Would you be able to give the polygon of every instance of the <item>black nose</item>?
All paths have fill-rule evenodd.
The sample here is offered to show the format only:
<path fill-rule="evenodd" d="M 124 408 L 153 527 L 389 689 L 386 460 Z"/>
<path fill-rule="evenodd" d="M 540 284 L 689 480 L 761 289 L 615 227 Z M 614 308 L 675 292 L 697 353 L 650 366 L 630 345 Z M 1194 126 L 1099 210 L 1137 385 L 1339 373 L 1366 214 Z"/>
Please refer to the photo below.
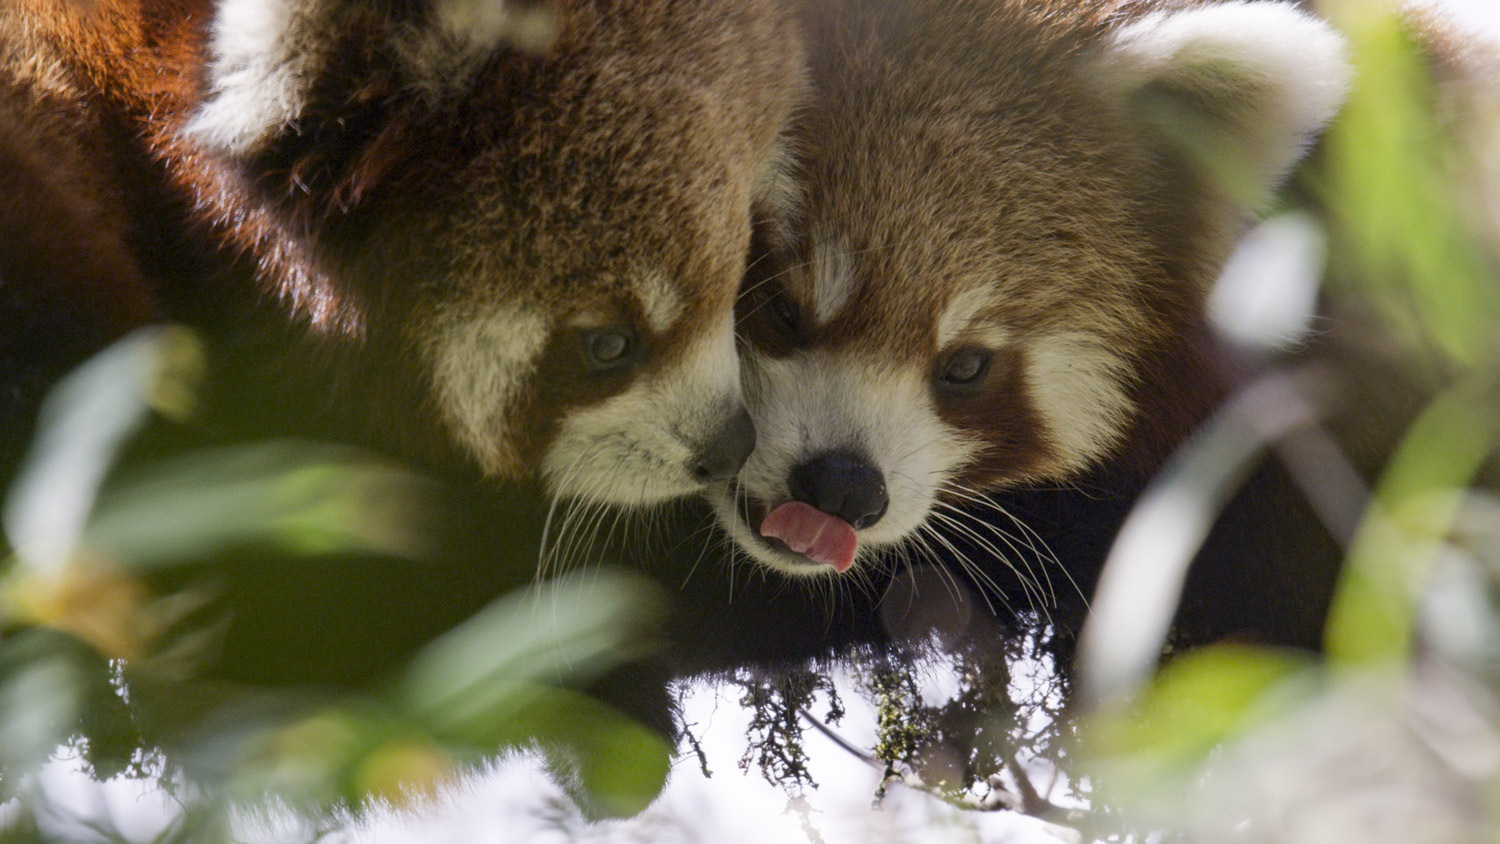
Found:
<path fill-rule="evenodd" d="M 842 519 L 856 529 L 862 529 L 876 524 L 886 512 L 889 501 L 882 473 L 865 459 L 848 452 L 831 452 L 818 455 L 794 468 L 789 477 L 790 494 L 796 499 Z"/>
<path fill-rule="evenodd" d="M 713 435 L 694 458 L 691 467 L 694 478 L 702 484 L 734 477 L 742 467 L 754 448 L 757 439 L 751 417 L 742 409 Z"/>

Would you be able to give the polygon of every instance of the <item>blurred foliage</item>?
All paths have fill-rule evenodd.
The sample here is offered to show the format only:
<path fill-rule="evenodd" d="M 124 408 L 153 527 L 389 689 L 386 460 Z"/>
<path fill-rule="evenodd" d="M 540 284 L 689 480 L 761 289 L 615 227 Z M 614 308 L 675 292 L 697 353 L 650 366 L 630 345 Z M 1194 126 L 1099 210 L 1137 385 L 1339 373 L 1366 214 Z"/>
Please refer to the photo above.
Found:
<path fill-rule="evenodd" d="M 1437 397 L 1411 427 L 1383 473 L 1364 523 L 1353 543 L 1327 631 L 1328 655 L 1338 663 L 1355 664 L 1401 660 L 1411 653 L 1415 603 L 1453 531 L 1461 508 L 1481 467 L 1493 453 L 1500 429 L 1500 405 L 1491 389 L 1477 392 L 1468 384 L 1460 384 Z"/>
<path fill-rule="evenodd" d="M 1194 841 L 1488 841 L 1499 827 L 1500 676 L 1495 673 L 1497 604 L 1500 564 L 1492 486 L 1500 424 L 1500 221 L 1484 216 L 1474 194 L 1500 184 L 1495 161 L 1474 157 L 1475 137 L 1500 138 L 1492 109 L 1499 91 L 1480 90 L 1448 68 L 1435 77 L 1423 44 L 1433 30 L 1368 5 L 1344 1 L 1324 9 L 1350 36 L 1359 79 L 1344 112 L 1326 138 L 1311 183 L 1333 247 L 1329 297 L 1340 314 L 1376 315 L 1360 329 L 1404 368 L 1384 373 L 1386 391 L 1409 391 L 1426 402 L 1376 473 L 1348 554 L 1327 627 L 1326 652 L 1321 662 L 1242 644 L 1203 648 L 1173 659 L 1129 704 L 1089 714 L 1078 746 L 1106 801 L 1124 810 L 1132 830 L 1120 840 L 1154 840 L 1172 830 Z M 1456 581 L 1441 612 L 1423 611 L 1444 584 Z"/>
<path fill-rule="evenodd" d="M 1387 328 L 1399 331 L 1408 355 L 1441 354 L 1463 367 L 1493 369 L 1500 318 L 1500 285 L 1496 285 L 1493 221 L 1477 217 L 1468 190 L 1474 180 L 1494 180 L 1493 163 L 1475 159 L 1462 132 L 1496 132 L 1495 125 L 1453 125 L 1453 120 L 1493 119 L 1495 115 L 1465 115 L 1468 101 L 1495 96 L 1489 90 L 1443 91 L 1434 76 L 1421 29 L 1407 25 L 1398 14 L 1371 3 L 1344 0 L 1326 3 L 1324 11 L 1349 36 L 1358 79 L 1338 119 L 1323 142 L 1328 158 L 1322 186 L 1338 262 L 1334 273 L 1358 286 L 1342 292 L 1377 303 Z M 1458 83 L 1482 84 L 1483 76 Z"/>
<path fill-rule="evenodd" d="M 508 750 L 541 749 L 561 781 L 590 813 L 634 814 L 657 796 L 668 774 L 670 748 L 661 736 L 573 687 L 650 652 L 653 644 L 641 635 L 658 604 L 651 587 L 637 578 L 606 569 L 509 593 L 418 651 L 385 685 L 339 692 L 234 686 L 194 673 L 215 652 L 212 634 L 180 635 L 176 624 L 214 596 L 159 590 L 154 575 L 251 545 L 312 567 L 329 554 L 373 555 L 429 566 L 436 482 L 353 449 L 301 442 L 273 442 L 191 451 L 122 468 L 115 465 L 134 435 L 156 414 L 188 417 L 202 353 L 188 333 L 167 327 L 133 335 L 88 363 L 59 386 L 47 403 L 38 439 L 5 503 L 5 526 L 12 548 L 0 573 L 0 795 L 13 803 L 3 833 L 12 841 L 39 836 L 38 819 L 56 814 L 27 786 L 46 762 L 75 745 L 101 779 L 125 772 L 158 776 L 183 807 L 167 838 L 198 842 L 234 839 L 234 814 L 256 806 L 319 820 L 372 805 L 407 805 L 431 798 L 443 784 Z"/>

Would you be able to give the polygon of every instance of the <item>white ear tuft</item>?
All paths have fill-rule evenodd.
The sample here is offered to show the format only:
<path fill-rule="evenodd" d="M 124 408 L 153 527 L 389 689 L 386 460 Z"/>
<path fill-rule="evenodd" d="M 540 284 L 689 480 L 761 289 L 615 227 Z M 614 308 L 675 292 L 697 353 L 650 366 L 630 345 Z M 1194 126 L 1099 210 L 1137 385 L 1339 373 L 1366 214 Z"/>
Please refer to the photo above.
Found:
<path fill-rule="evenodd" d="M 1121 27 L 1112 36 L 1098 62 L 1102 82 L 1131 108 L 1140 110 L 1150 129 L 1164 135 L 1228 183 L 1236 198 L 1258 203 L 1300 157 L 1309 139 L 1329 121 L 1342 103 L 1351 75 L 1342 38 L 1329 25 L 1284 2 L 1227 2 L 1179 10 L 1154 12 Z"/>
<path fill-rule="evenodd" d="M 408 32 L 398 45 L 418 88 L 433 94 L 467 83 L 473 71 L 500 49 L 511 48 L 537 53 L 548 48 L 556 37 L 558 25 L 555 14 L 551 9 L 532 3 L 518 3 L 513 0 L 434 0 L 429 17 L 420 30 Z"/>
<path fill-rule="evenodd" d="M 205 145 L 230 154 L 250 154 L 298 118 L 303 109 L 308 91 L 328 46 L 326 0 L 225 0 L 219 3 L 213 31 L 208 97 L 186 128 L 187 133 Z"/>
<path fill-rule="evenodd" d="M 555 21 L 548 10 L 527 4 L 518 4 L 509 0 L 438 0 L 435 7 L 436 23 L 439 31 L 457 44 L 470 49 L 490 51 L 504 44 L 532 51 L 546 49 L 555 33 Z"/>

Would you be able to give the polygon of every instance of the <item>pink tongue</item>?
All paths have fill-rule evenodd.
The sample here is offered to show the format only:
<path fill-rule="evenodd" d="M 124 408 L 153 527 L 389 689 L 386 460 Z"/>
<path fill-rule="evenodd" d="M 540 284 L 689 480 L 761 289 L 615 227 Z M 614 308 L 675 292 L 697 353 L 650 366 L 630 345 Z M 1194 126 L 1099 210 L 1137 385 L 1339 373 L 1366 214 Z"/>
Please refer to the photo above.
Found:
<path fill-rule="evenodd" d="M 843 520 L 819 510 L 805 503 L 793 501 L 777 507 L 766 516 L 759 529 L 762 536 L 781 540 L 792 550 L 816 562 L 830 564 L 840 574 L 852 566 L 858 542 L 853 528 Z"/>

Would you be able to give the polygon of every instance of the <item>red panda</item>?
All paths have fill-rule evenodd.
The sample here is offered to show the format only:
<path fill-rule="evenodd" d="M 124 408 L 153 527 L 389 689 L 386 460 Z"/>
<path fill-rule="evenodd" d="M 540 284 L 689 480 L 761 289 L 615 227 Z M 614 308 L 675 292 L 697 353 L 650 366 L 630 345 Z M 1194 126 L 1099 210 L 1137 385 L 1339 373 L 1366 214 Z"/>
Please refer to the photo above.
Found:
<path fill-rule="evenodd" d="M 842 1 L 806 5 L 813 94 L 792 132 L 793 186 L 761 227 L 739 309 L 745 388 L 759 443 L 741 475 L 714 488 L 717 518 L 748 557 L 789 576 L 818 576 L 847 570 L 880 551 L 920 545 L 952 509 L 997 488 L 1068 483 L 1104 466 L 1145 475 L 1213 404 L 1220 391 L 1214 361 L 1199 352 L 1205 296 L 1245 223 L 1340 105 L 1348 76 L 1341 39 L 1328 26 L 1286 3 L 1020 2 L 1016 0 L 945 0 L 933 4 Z"/>
<path fill-rule="evenodd" d="M 0 85 L 0 209 L 0 320 L 7 326 L 0 334 L 0 467 L 13 463 L 27 439 L 26 417 L 48 385 L 97 348 L 153 317 L 156 299 L 130 249 L 120 175 L 107 164 L 109 139 L 97 115 L 84 108 L 61 66 L 40 55 L 28 55 L 13 41 L 0 39 L 0 63 L 8 69 L 7 84 Z"/>
<path fill-rule="evenodd" d="M 526 6 L 493 0 L 90 0 L 17 0 L 0 9 L 0 152 L 8 198 L 0 219 L 0 300 L 31 357 L 28 371 L 55 369 L 46 326 L 65 323 L 91 346 L 151 319 L 174 319 L 199 327 L 239 379 L 219 391 L 283 425 L 326 431 L 420 462 L 504 480 L 539 477 L 553 495 L 631 506 L 691 493 L 738 470 L 754 439 L 740 396 L 731 314 L 751 235 L 751 206 L 775 190 L 779 130 L 803 86 L 798 36 L 788 14 L 767 0 L 569 0 Z"/>

